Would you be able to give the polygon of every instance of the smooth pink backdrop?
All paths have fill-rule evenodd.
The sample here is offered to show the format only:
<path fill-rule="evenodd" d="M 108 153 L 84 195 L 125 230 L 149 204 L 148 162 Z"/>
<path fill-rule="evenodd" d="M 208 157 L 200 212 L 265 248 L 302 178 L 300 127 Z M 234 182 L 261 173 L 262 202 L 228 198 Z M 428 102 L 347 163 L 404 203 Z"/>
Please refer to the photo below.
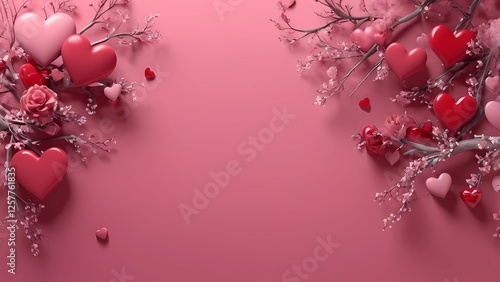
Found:
<path fill-rule="evenodd" d="M 392 167 L 357 150 L 351 136 L 368 124 L 381 124 L 387 114 L 402 112 L 400 108 L 389 101 L 399 82 L 392 76 L 383 84 L 371 83 L 350 100 L 345 94 L 322 107 L 311 106 L 320 80 L 312 74 L 300 79 L 296 72 L 296 60 L 305 56 L 305 49 L 287 47 L 277 40 L 278 32 L 268 20 L 280 17 L 274 1 L 216 1 L 235 5 L 220 18 L 213 5 L 214 1 L 131 1 L 129 9 L 135 17 L 157 12 L 161 14 L 156 27 L 166 36 L 159 45 L 131 48 L 118 46 L 119 66 L 114 76 L 145 82 L 146 91 L 141 91 L 140 102 L 121 115 L 104 101 L 98 118 L 111 118 L 111 127 L 94 122 L 87 125 L 87 132 L 101 132 L 118 140 L 114 153 L 90 157 L 86 167 L 73 160 L 65 182 L 46 198 L 46 206 L 40 224 L 46 235 L 39 257 L 32 257 L 22 233 L 18 231 L 17 275 L 8 275 L 5 263 L 0 265 L 0 281 L 45 282 L 73 281 L 270 282 L 286 281 L 281 276 L 295 265 L 310 264 L 319 240 L 330 238 L 337 248 L 304 280 L 290 274 L 291 282 L 363 281 L 448 282 L 498 281 L 498 258 L 500 242 L 492 237 L 495 226 L 490 214 L 499 208 L 497 195 L 486 180 L 483 203 L 471 211 L 457 196 L 470 169 L 459 170 L 472 158 L 460 157 L 447 165 L 456 183 L 446 201 L 431 197 L 419 181 L 419 200 L 413 204 L 413 211 L 391 230 L 382 232 L 382 219 L 399 207 L 393 202 L 380 207 L 373 201 L 374 193 L 385 189 L 400 175 L 396 165 Z M 229 185 L 187 224 L 178 209 L 181 203 L 192 205 L 194 187 L 200 189 L 212 180 L 208 173 L 221 171 L 233 160 L 238 162 L 241 173 L 232 177 Z M 249 161 L 237 149 L 268 126 L 275 116 L 273 109 L 285 109 L 296 117 Z M 87 1 L 78 1 L 78 28 L 92 16 Z M 298 2 L 296 15 L 302 14 L 313 20 L 314 0 Z M 373 111 L 368 114 L 359 109 L 356 102 L 363 97 L 371 97 Z M 156 81 L 146 83 L 142 71 L 149 65 L 160 74 Z M 104 226 L 109 229 L 109 243 L 103 244 L 96 240 L 95 231 Z M 1 261 L 7 262 L 6 230 L 2 229 L 0 236 Z M 414 36 L 403 39 L 415 48 Z M 308 25 L 306 19 L 294 19 L 298 25 Z M 358 75 L 347 87 L 355 86 Z M 437 61 L 431 53 L 428 59 Z"/>

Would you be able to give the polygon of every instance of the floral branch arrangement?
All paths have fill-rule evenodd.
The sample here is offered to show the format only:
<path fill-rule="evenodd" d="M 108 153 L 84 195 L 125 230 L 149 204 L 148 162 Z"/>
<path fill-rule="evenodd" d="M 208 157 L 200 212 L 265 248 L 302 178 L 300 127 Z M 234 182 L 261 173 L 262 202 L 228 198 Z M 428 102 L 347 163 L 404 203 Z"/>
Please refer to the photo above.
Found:
<path fill-rule="evenodd" d="M 67 133 L 66 124 L 82 126 L 87 122 L 87 118 L 97 112 L 97 95 L 105 96 L 112 104 L 128 98 L 136 100 L 134 92 L 140 84 L 135 82 L 129 83 L 123 78 L 117 80 L 108 78 L 114 70 L 118 59 L 112 43 L 127 46 L 144 43 L 157 43 L 162 37 L 161 33 L 153 28 L 158 14 L 146 16 L 143 23 L 138 22 L 135 28 L 128 30 L 126 23 L 130 20 L 127 8 L 128 0 L 100 0 L 95 4 L 90 4 L 96 15 L 78 32 L 73 16 L 78 10 L 71 0 L 51 0 L 38 13 L 25 11 L 31 5 L 29 0 L 5 0 L 0 3 L 0 82 L 0 141 L 5 148 L 4 170 L 0 174 L 2 184 L 7 190 L 8 214 L 0 225 L 14 224 L 16 230 L 21 225 L 30 244 L 32 254 L 36 256 L 40 253 L 39 245 L 44 236 L 41 230 L 35 227 L 40 213 L 44 207 L 43 199 L 62 182 L 68 169 L 68 153 L 61 148 L 61 142 L 70 144 L 75 153 L 81 154 L 83 147 L 94 153 L 99 151 L 110 152 L 114 139 L 101 140 L 77 132 Z M 86 96 L 86 114 L 79 114 L 72 110 L 72 106 L 63 104 L 60 98 L 64 95 L 83 92 Z M 99 27 L 105 34 L 102 39 L 92 42 L 84 35 L 86 31 Z M 34 196 L 34 200 L 20 196 L 24 194 Z M 19 189 L 24 189 L 23 193 L 19 193 Z M 82 155 L 82 162 L 87 159 Z"/>
<path fill-rule="evenodd" d="M 357 6 L 342 0 L 315 0 L 324 11 L 316 14 L 326 22 L 315 28 L 303 29 L 293 26 L 287 12 L 296 6 L 295 1 L 281 1 L 277 3 L 282 16 L 279 21 L 271 20 L 281 32 L 280 41 L 293 45 L 306 38 L 313 47 L 306 61 L 299 61 L 298 70 L 300 75 L 311 69 L 327 66 L 326 75 L 329 79 L 319 87 L 315 105 L 324 105 L 328 99 L 342 91 L 352 74 L 368 64 L 370 68 L 355 87 L 348 92 L 350 96 L 356 93 L 368 79 L 381 82 L 392 74 L 404 83 L 421 74 L 427 63 L 427 52 L 425 47 L 429 46 L 442 63 L 442 72 L 438 76 L 428 78 L 426 82 L 420 85 L 409 87 L 398 85 L 390 100 L 402 106 L 420 106 L 431 109 L 431 116 L 420 122 L 404 110 L 399 114 L 389 115 L 383 124 L 366 126 L 359 135 L 352 136 L 358 140 L 357 147 L 374 157 L 384 156 L 391 165 L 403 158 L 408 162 L 403 175 L 393 186 L 375 195 L 375 201 L 381 204 L 390 200 L 399 201 L 399 208 L 383 220 L 383 229 L 388 228 L 401 219 L 404 213 L 411 211 L 411 203 L 416 200 L 416 178 L 426 171 L 435 172 L 438 165 L 455 156 L 470 151 L 475 152 L 476 169 L 466 181 L 460 197 L 468 207 L 473 208 L 481 203 L 484 178 L 488 174 L 500 170 L 500 136 L 491 136 L 476 131 L 478 123 L 486 123 L 500 131 L 500 103 L 497 98 L 500 91 L 500 18 L 490 17 L 491 13 L 500 10 L 500 4 L 493 0 L 416 0 L 408 1 L 386 0 L 359 0 Z M 443 22 L 452 12 L 459 15 L 457 22 L 436 25 L 430 30 L 424 30 L 415 41 L 421 46 L 409 51 L 395 36 L 402 25 L 417 25 L 418 20 Z M 447 173 L 442 173 L 438 178 L 432 177 L 425 180 L 425 187 L 434 197 L 445 198 L 452 184 L 452 177 Z M 371 102 L 366 98 L 358 102 L 362 110 L 369 111 Z M 460 84 L 467 89 L 466 95 L 460 96 L 455 90 L 455 86 Z M 348 29 L 348 40 L 341 42 L 335 39 Z M 500 220 L 500 212 L 493 214 L 493 220 Z M 410 5 L 414 6 L 409 13 L 402 12 Z M 500 238 L 500 226 L 493 235 Z M 340 76 L 342 70 L 347 70 Z"/>

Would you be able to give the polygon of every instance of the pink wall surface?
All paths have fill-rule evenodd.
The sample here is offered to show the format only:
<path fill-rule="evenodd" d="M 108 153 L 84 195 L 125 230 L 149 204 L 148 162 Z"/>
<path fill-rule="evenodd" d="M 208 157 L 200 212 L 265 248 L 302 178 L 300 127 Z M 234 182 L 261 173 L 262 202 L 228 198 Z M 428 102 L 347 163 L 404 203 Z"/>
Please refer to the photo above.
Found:
<path fill-rule="evenodd" d="M 127 103 L 121 114 L 104 102 L 100 113 L 86 127 L 87 132 L 99 132 L 118 141 L 115 152 L 90 157 L 86 166 L 73 159 L 65 182 L 46 198 L 40 224 L 46 235 L 39 258 L 31 256 L 26 239 L 18 232 L 17 275 L 8 274 L 5 262 L 0 265 L 0 281 L 29 282 L 90 281 L 248 282 L 419 281 L 452 282 L 499 281 L 498 262 L 500 242 L 491 236 L 496 226 L 490 214 L 499 209 L 498 196 L 493 189 L 485 189 L 482 205 L 471 210 L 457 196 L 470 171 L 466 165 L 472 158 L 460 157 L 443 167 L 458 180 L 445 201 L 432 197 L 419 182 L 419 200 L 413 204 L 413 211 L 390 230 L 382 232 L 382 219 L 398 208 L 396 202 L 379 206 L 373 202 L 374 194 L 392 185 L 400 163 L 393 167 L 358 150 L 351 137 L 366 125 L 382 123 L 386 115 L 403 112 L 400 107 L 391 103 L 388 97 L 401 86 L 394 76 L 379 84 L 370 82 L 351 99 L 345 95 L 335 98 L 324 107 L 312 106 L 320 79 L 312 74 L 299 79 L 296 69 L 297 60 L 306 56 L 307 46 L 292 48 L 277 41 L 279 33 L 268 19 L 279 18 L 275 1 L 254 0 L 156 1 L 131 1 L 129 9 L 134 17 L 157 12 L 161 14 L 157 26 L 165 35 L 160 44 L 135 48 L 117 47 L 119 65 L 113 76 L 146 83 L 137 104 Z M 300 14 L 314 20 L 315 1 L 298 0 L 295 23 L 305 25 L 309 23 Z M 93 15 L 85 0 L 79 2 L 77 22 L 79 29 Z M 7 262 L 7 230 L 0 231 L 0 260 Z M 109 241 L 104 245 L 96 240 L 95 231 L 104 226 L 109 229 Z M 361 97 L 371 97 L 372 113 L 362 112 L 356 104 Z M 157 71 L 158 79 L 145 82 L 143 72 L 146 65 Z M 213 6 L 219 2 L 231 5 L 231 9 L 221 14 Z M 187 218 L 179 210 L 188 206 L 194 214 Z M 353 87 L 362 74 L 356 74 L 347 87 Z M 209 189 L 209 198 L 198 196 L 205 188 Z M 426 114 L 428 110 L 415 108 L 409 112 Z M 97 122 L 103 118 L 110 118 L 111 126 Z M 404 41 L 414 44 L 414 37 L 400 37 Z M 425 32 L 433 25 L 423 24 Z"/>

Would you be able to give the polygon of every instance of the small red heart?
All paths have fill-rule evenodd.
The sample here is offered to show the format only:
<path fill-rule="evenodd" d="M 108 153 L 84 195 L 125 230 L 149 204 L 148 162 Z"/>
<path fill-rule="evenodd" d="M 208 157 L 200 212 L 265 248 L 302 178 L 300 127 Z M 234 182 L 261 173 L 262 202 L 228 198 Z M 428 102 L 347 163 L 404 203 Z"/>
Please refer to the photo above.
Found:
<path fill-rule="evenodd" d="M 450 28 L 444 25 L 437 25 L 431 32 L 429 39 L 429 43 L 431 48 L 438 57 L 443 63 L 447 67 L 451 66 L 467 57 L 466 51 L 467 51 L 469 42 L 475 39 L 475 34 L 469 30 L 461 30 L 454 33 L 452 31 Z"/>
<path fill-rule="evenodd" d="M 35 85 L 44 85 L 46 84 L 46 80 L 42 73 L 37 70 L 39 69 L 35 68 L 32 64 L 23 64 L 20 68 L 19 73 L 19 77 L 22 82 L 27 89 Z"/>
<path fill-rule="evenodd" d="M 358 103 L 359 106 L 362 110 L 369 111 L 371 107 L 370 100 L 369 98 L 365 98 L 361 100 Z"/>
<path fill-rule="evenodd" d="M 389 45 L 386 50 L 385 54 L 385 58 L 388 65 L 398 78 L 400 80 L 404 80 L 409 77 L 421 71 L 425 66 L 427 59 L 427 54 L 425 50 L 421 48 L 416 48 L 408 52 L 406 48 L 401 44 L 396 42 Z"/>
<path fill-rule="evenodd" d="M 482 191 L 478 189 L 467 188 L 460 193 L 460 196 L 464 203 L 468 205 L 469 207 L 473 208 L 481 201 L 482 197 Z"/>
<path fill-rule="evenodd" d="M 147 80 L 154 80 L 156 77 L 156 75 L 154 71 L 149 67 L 148 66 L 145 70 L 145 76 Z"/>
<path fill-rule="evenodd" d="M 456 131 L 463 126 L 473 118 L 477 110 L 477 102 L 472 96 L 468 95 L 461 97 L 457 102 L 449 93 L 439 93 L 435 98 L 433 104 L 433 109 L 436 115 L 446 127 L 452 131 Z"/>
<path fill-rule="evenodd" d="M 28 191 L 41 200 L 42 200 L 62 181 L 67 171 L 68 165 L 68 158 L 64 150 L 57 148 L 48 148 L 40 157 L 33 152 L 28 150 L 21 150 L 12 156 L 11 165 L 15 170 L 15 176 L 17 181 Z"/>
<path fill-rule="evenodd" d="M 108 239 L 108 231 L 106 227 L 104 227 L 96 231 L 96 237 L 101 240 L 105 240 Z"/>
<path fill-rule="evenodd" d="M 432 137 L 432 135 L 433 127 L 431 122 L 427 121 L 419 128 L 420 132 L 420 135 L 423 137 L 428 138 Z"/>

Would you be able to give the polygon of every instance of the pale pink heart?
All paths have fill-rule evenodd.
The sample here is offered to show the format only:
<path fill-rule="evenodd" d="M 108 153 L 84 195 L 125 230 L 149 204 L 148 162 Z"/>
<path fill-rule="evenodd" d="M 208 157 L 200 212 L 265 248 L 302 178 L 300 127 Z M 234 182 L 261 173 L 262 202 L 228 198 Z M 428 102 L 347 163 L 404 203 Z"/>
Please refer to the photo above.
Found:
<path fill-rule="evenodd" d="M 373 36 L 373 38 L 376 44 L 382 47 L 386 45 L 392 35 L 393 34 L 389 31 L 385 31 L 380 33 L 375 33 Z"/>
<path fill-rule="evenodd" d="M 497 129 L 500 130 L 500 102 L 496 101 L 491 101 L 486 104 L 486 105 L 484 109 L 485 113 L 485 115 L 489 123 Z"/>
<path fill-rule="evenodd" d="M 104 95 L 109 99 L 114 102 L 118 98 L 122 91 L 122 85 L 120 84 L 114 84 L 110 87 L 108 87 L 104 88 Z"/>
<path fill-rule="evenodd" d="M 361 51 L 366 52 L 373 46 L 375 42 L 373 38 L 373 30 L 371 27 L 367 27 L 365 30 L 359 29 L 354 30 L 351 34 L 350 38 L 352 43 L 358 45 Z"/>
<path fill-rule="evenodd" d="M 416 42 L 422 47 L 423 47 L 427 46 L 429 42 L 428 40 L 428 36 L 424 33 L 421 34 L 421 35 L 417 37 Z"/>
<path fill-rule="evenodd" d="M 421 48 L 416 48 L 408 52 L 402 44 L 398 43 L 393 43 L 386 48 L 385 58 L 387 63 L 391 69 L 400 80 L 404 80 L 409 77 L 417 73 L 422 70 L 425 66 L 427 59 L 427 54 L 425 50 Z"/>
<path fill-rule="evenodd" d="M 452 180 L 451 176 L 447 173 L 443 173 L 437 178 L 431 177 L 426 180 L 425 184 L 428 191 L 433 195 L 437 197 L 444 198 L 445 198 L 451 186 Z"/>
<path fill-rule="evenodd" d="M 297 1 L 293 0 L 283 0 L 279 1 L 281 2 L 284 8 L 288 9 L 295 5 L 295 2 Z"/>
<path fill-rule="evenodd" d="M 51 76 L 54 81 L 57 82 L 63 79 L 64 77 L 64 72 L 59 71 L 59 69 L 55 68 L 51 71 Z"/>
<path fill-rule="evenodd" d="M 107 228 L 104 227 L 96 231 L 96 235 L 99 239 L 104 240 L 106 240 L 108 236 L 108 232 Z"/>
<path fill-rule="evenodd" d="M 327 71 L 327 76 L 331 79 L 336 79 L 338 74 L 338 70 L 336 66 L 334 66 L 330 67 Z"/>
<path fill-rule="evenodd" d="M 76 26 L 73 18 L 66 14 L 62 13 L 56 13 L 52 15 L 45 20 L 40 16 L 34 13 L 28 12 L 18 17 L 15 22 L 14 31 L 16 37 L 19 43 L 24 50 L 29 55 L 39 64 L 43 67 L 48 65 L 59 57 L 63 43 L 69 36 L 76 33 Z"/>
<path fill-rule="evenodd" d="M 385 155 L 386 160 L 388 161 L 390 165 L 394 165 L 400 158 L 400 155 L 399 151 L 396 151 L 392 152 L 386 152 Z"/>
<path fill-rule="evenodd" d="M 494 93 L 497 91 L 500 80 L 500 78 L 499 76 L 495 76 L 493 77 L 487 77 L 485 80 L 485 85 L 488 90 L 493 93 Z"/>
<path fill-rule="evenodd" d="M 494 192 L 498 192 L 500 189 L 500 176 L 495 176 L 492 181 L 492 185 L 494 190 L 496 191 Z"/>

